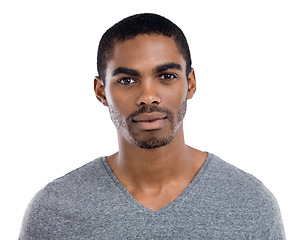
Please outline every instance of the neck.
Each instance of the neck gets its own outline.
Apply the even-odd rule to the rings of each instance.
[[[125,138],[122,134],[118,133],[119,145],[119,152],[107,158],[108,163],[119,180],[126,185],[132,185],[132,187],[139,189],[143,189],[155,187],[160,188],[169,183],[178,179],[187,178],[194,174],[195,175],[197,171],[202,165],[202,160],[197,162],[197,151],[187,146],[184,141],[183,126],[180,126],[172,141],[165,146],[153,149],[144,149],[140,148]]]

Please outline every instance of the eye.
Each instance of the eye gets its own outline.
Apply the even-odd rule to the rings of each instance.
[[[136,81],[131,78],[126,78],[128,77],[124,78],[121,78],[116,81],[122,85],[127,85],[132,83],[136,83],[134,82]]]
[[[177,78],[177,76],[173,74],[167,73],[160,75],[159,79],[166,80],[172,80],[176,78]]]

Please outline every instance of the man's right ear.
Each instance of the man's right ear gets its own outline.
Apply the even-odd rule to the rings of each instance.
[[[107,100],[105,94],[104,84],[103,80],[96,76],[94,80],[94,89],[96,97],[104,106],[108,106]]]

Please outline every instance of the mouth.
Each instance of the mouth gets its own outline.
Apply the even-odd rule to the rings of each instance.
[[[143,113],[136,115],[138,116],[133,117],[133,121],[136,122],[151,122],[156,120],[165,119],[166,117],[166,115],[162,113],[158,112],[154,112],[150,113]]]
[[[161,129],[163,125],[167,118],[167,116],[162,113],[156,112],[152,112],[154,113],[143,113],[138,115],[133,118],[133,122],[137,125],[139,129],[147,131],[156,130],[157,130]]]

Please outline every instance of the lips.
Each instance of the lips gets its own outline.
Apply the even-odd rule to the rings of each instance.
[[[143,113],[138,115],[133,118],[133,122],[135,122],[139,129],[146,131],[156,130],[162,128],[163,125],[167,117],[167,116],[162,113],[156,112],[152,112],[154,113]]]
[[[133,120],[135,122],[150,122],[158,120],[165,119],[166,117],[167,116],[162,113],[157,112],[154,112],[150,113],[145,113],[139,114],[139,115],[134,117]]]

